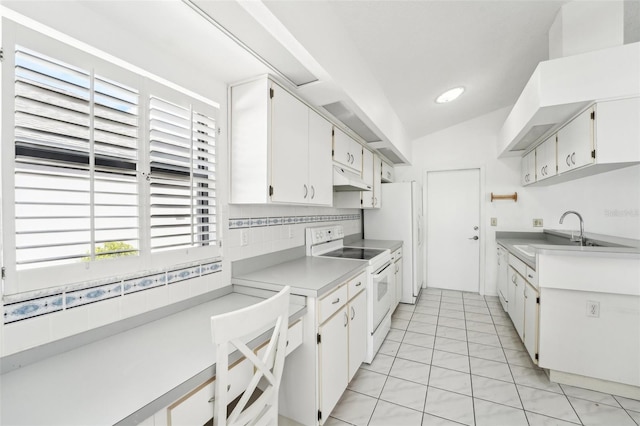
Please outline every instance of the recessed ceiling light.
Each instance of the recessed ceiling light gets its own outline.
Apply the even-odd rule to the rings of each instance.
[[[436,103],[446,103],[454,100],[458,98],[464,91],[464,87],[456,87],[445,92],[436,98]]]

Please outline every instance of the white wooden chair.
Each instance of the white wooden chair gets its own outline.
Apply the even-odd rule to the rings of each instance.
[[[214,426],[278,425],[278,394],[284,363],[288,325],[289,299],[290,289],[288,285],[273,297],[245,308],[211,317],[212,336],[216,347],[216,369],[214,411]],[[228,416],[227,414],[228,399],[229,369],[228,354],[234,351],[233,347],[237,348],[253,365],[254,373],[239,401]],[[262,330],[267,330],[270,325],[275,326],[263,354],[259,358],[242,340]],[[254,393],[263,392],[256,398]]]

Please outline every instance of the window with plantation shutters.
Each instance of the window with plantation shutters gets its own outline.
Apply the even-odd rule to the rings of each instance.
[[[220,247],[217,237],[216,208],[216,148],[218,104],[146,71],[95,50],[90,53],[81,45],[74,46],[3,18],[0,28],[4,44],[3,57],[0,161],[2,193],[0,237],[3,294],[7,295],[85,282],[159,272],[182,265],[219,259]]]
[[[15,226],[16,269],[22,269],[93,260],[137,253],[139,249],[139,220],[137,170],[138,154],[138,94],[136,90],[25,48],[17,46],[15,52]]]
[[[150,97],[149,107],[150,209],[150,240],[152,252],[175,248],[205,246],[212,244],[216,241],[215,166],[215,120],[195,110],[193,106],[181,106],[156,97]]]

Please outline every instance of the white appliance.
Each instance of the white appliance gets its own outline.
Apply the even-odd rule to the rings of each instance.
[[[505,312],[508,312],[508,272],[509,254],[507,250],[502,247],[498,246],[497,249],[497,266],[498,264],[497,273],[498,274],[497,281],[497,290],[500,301]]]
[[[385,183],[381,185],[381,192],[382,204],[380,209],[364,210],[364,239],[374,239],[403,240],[403,276],[402,297],[399,301],[403,303],[415,304],[419,297],[424,281],[423,275],[424,255],[424,245],[422,198],[422,188],[418,182],[413,181],[409,182]]]
[[[391,310],[394,299],[393,281],[395,272],[391,260],[390,249],[376,249],[344,246],[343,242],[344,232],[341,225],[306,228],[306,256],[319,256],[361,261],[366,262],[367,280],[366,290],[367,304],[367,353],[365,359],[365,363],[371,363],[390,329],[391,321]]]

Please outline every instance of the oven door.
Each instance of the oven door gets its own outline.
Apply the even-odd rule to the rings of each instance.
[[[373,328],[372,332],[375,332],[378,327],[391,308],[394,297],[394,288],[393,286],[394,270],[392,262],[387,262],[372,274],[372,293]]]

